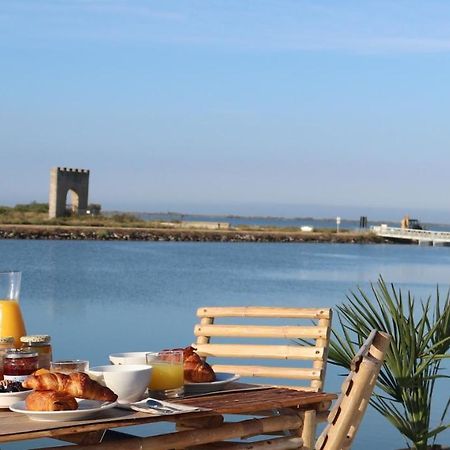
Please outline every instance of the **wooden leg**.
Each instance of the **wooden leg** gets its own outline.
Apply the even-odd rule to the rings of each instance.
[[[216,415],[212,416],[198,418],[184,419],[179,419],[176,423],[176,430],[179,431],[190,430],[195,429],[216,427],[222,425],[224,421],[223,415]]]
[[[96,444],[101,442],[105,434],[105,430],[101,430],[97,431],[87,432],[76,434],[71,434],[58,437],[58,439],[77,444],[86,445]]]
[[[303,445],[302,450],[314,450],[315,439],[316,425],[316,410],[309,410],[304,412],[303,428],[301,435],[303,441]]]
[[[143,439],[142,450],[154,450],[183,449],[188,447],[231,439],[253,436],[262,435],[278,430],[293,429],[297,429],[301,427],[302,421],[300,417],[296,415],[290,415],[288,416],[280,416],[257,419],[246,420],[239,422],[226,423],[218,427],[194,430],[190,431],[183,431],[173,434],[160,435]]]
[[[124,433],[119,433],[115,435],[110,436],[115,440],[106,440],[99,444],[89,445],[83,443],[76,446],[64,446],[39,448],[34,450],[59,450],[63,448],[69,449],[88,450],[92,450],[96,448],[100,448],[103,450],[142,450],[142,444],[143,438],[135,436],[128,435],[128,436]]]
[[[298,437],[283,437],[279,438],[273,438],[255,442],[233,443],[229,442],[213,443],[192,447],[187,450],[296,450],[303,449],[302,444],[302,439]]]

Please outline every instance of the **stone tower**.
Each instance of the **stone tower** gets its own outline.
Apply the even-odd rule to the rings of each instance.
[[[49,217],[51,218],[64,216],[70,213],[72,214],[85,215],[88,207],[89,170],[81,169],[65,168],[57,167],[51,169],[50,176],[49,211]],[[71,198],[71,202],[70,207],[67,207],[67,197],[70,192]]]

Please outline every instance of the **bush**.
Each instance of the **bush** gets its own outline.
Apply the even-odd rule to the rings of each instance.
[[[38,203],[34,201],[29,204],[17,204],[14,208],[15,211],[20,212],[24,212],[43,213],[48,213],[49,208],[48,203]]]
[[[128,224],[138,222],[143,222],[143,220],[139,219],[139,218],[132,214],[126,213],[121,213],[119,214],[115,214],[111,216],[111,219],[116,222],[120,223],[124,223]]]

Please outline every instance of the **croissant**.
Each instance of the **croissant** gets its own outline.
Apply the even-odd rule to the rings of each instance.
[[[117,395],[110,389],[93,380],[86,374],[81,372],[77,372],[66,374],[55,372],[51,372],[38,375],[31,375],[26,378],[22,385],[27,388],[46,391],[55,391],[79,398],[113,402],[117,399]]]
[[[37,390],[28,395],[25,401],[26,410],[39,411],[56,411],[75,410],[78,408],[78,404],[74,397],[65,394],[60,392],[50,391],[41,391]]]
[[[184,377],[186,381],[197,383],[202,382],[211,382],[217,380],[214,372],[210,365],[201,359],[199,355],[194,351],[194,348],[189,346],[184,349]]]

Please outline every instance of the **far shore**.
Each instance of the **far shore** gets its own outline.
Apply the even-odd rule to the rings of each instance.
[[[263,242],[286,243],[341,243],[370,244],[389,243],[391,242],[376,235],[370,231],[351,231],[343,230],[338,233],[334,231],[314,231],[310,232],[277,230],[271,229],[246,230],[234,229],[221,230],[191,229],[187,228],[179,229],[132,227],[107,227],[85,226],[53,225],[32,225],[2,224],[0,228],[0,239],[58,240],[148,241],[216,242]]]

